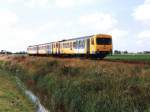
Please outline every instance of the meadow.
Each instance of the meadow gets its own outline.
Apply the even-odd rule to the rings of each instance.
[[[120,60],[131,61],[145,61],[143,62],[148,61],[150,62],[150,54],[131,54],[125,55],[127,54],[121,55],[117,54],[119,55],[114,55],[106,57],[106,59],[116,60]]]
[[[16,76],[20,78],[40,99],[44,106],[52,112],[150,112],[150,65],[138,64],[128,64],[113,62],[108,62],[93,60],[69,59],[64,59],[44,57],[28,57],[22,56],[18,57],[17,56],[13,57],[8,57],[6,61],[0,61],[0,68],[4,70],[12,73]]]

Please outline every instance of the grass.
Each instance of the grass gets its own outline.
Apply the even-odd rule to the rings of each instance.
[[[150,55],[146,54],[148,55],[144,55],[140,54],[142,55],[115,55],[106,57],[106,59],[120,60],[133,61],[150,61]]]
[[[33,105],[27,100],[26,99],[22,94],[21,96],[21,92],[18,90],[15,80],[15,78],[11,76],[7,73],[1,70],[0,71],[0,112],[33,112],[34,110]]]
[[[150,65],[130,64],[124,64],[120,63],[99,61],[91,60],[67,59],[61,59],[38,57],[15,57],[8,62],[4,62],[4,61],[0,63],[0,68],[11,72],[18,77],[27,84],[29,88],[33,90],[40,99],[45,106],[52,112],[150,112]]]

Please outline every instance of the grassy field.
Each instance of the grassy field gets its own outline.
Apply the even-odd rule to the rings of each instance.
[[[28,85],[28,87],[34,91],[44,105],[46,107],[52,112],[150,112],[150,65],[138,64],[130,64],[110,62],[99,61],[93,60],[67,59],[52,58],[42,57],[9,57],[9,62],[1,61],[0,64],[0,68],[11,72],[18,77]]]
[[[130,54],[132,55],[115,55],[106,57],[106,59],[120,60],[133,61],[150,61],[150,55],[141,55],[143,54],[139,55],[134,55]]]
[[[27,100],[26,99],[22,94],[21,96],[21,92],[18,89],[16,85],[15,78],[9,75],[7,75],[9,74],[1,70],[0,71],[0,112],[34,112],[34,108],[33,108],[34,106]]]

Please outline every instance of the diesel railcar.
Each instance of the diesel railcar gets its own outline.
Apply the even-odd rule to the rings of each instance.
[[[43,44],[31,46],[30,45],[27,49],[27,53],[30,55],[38,56],[39,55],[43,55],[51,56],[49,55],[58,56],[84,56],[88,57],[103,58],[107,55],[112,53],[112,37],[111,35],[103,34],[98,34],[96,35],[87,36],[83,37],[70,39],[54,42],[46,43],[47,44]]]

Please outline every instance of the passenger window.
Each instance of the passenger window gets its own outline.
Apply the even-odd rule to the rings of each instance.
[[[83,39],[82,44],[83,49],[85,46],[85,41]]]
[[[79,39],[79,48],[81,48],[81,41]]]
[[[73,47],[76,48],[76,42],[73,42]]]
[[[72,42],[70,42],[70,48],[72,48]]]

